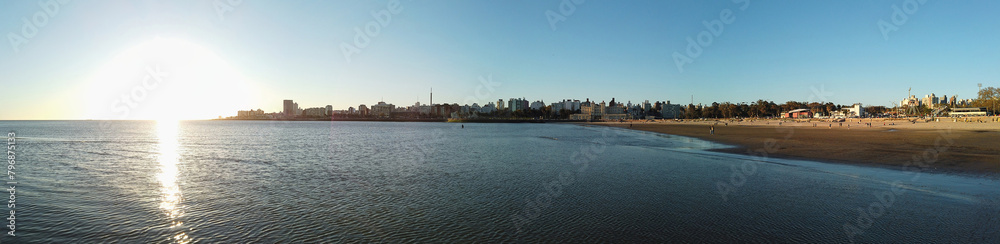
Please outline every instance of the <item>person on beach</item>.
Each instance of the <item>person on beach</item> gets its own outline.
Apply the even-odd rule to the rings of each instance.
[[[715,125],[711,126],[710,130],[710,134],[713,135],[714,135],[714,126]]]

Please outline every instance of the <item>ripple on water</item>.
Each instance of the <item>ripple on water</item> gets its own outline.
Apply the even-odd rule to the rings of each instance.
[[[26,140],[25,148],[39,142],[38,151],[24,150],[31,185],[25,185],[24,199],[36,199],[25,205],[25,237],[44,242],[169,242],[182,234],[199,243],[385,242],[389,243],[546,242],[622,242],[626,243],[699,242],[847,242],[842,226],[858,216],[856,209],[877,201],[875,194],[889,189],[887,183],[909,179],[906,174],[865,168],[815,167],[793,161],[769,159],[754,161],[740,156],[705,153],[700,150],[719,146],[689,138],[620,130],[602,134],[602,128],[546,124],[483,124],[456,130],[444,123],[289,122],[277,125],[250,121],[181,122],[178,138],[176,183],[183,199],[182,216],[169,220],[159,208],[162,198],[156,137],[150,124],[120,122],[120,132],[93,136],[81,144],[77,135],[93,128],[75,129],[73,123],[17,125],[41,127],[21,130],[47,140]],[[860,242],[998,242],[995,230],[1000,226],[1000,182],[987,179],[945,178],[926,173],[919,182],[907,182],[908,192],[896,198],[893,206],[856,240]],[[733,183],[733,166],[753,162],[757,169],[722,199],[718,183]],[[555,198],[548,184],[564,173],[572,176],[572,183],[560,186]],[[533,215],[518,233],[511,216]],[[551,196],[546,203],[538,203],[539,195]],[[582,167],[580,154],[586,156],[586,167]]]

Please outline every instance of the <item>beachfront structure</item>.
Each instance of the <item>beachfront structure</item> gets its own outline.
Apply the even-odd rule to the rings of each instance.
[[[622,104],[621,103],[617,103],[614,105],[610,105],[606,107],[605,112],[607,114],[625,114],[626,107]]]
[[[841,108],[844,113],[845,117],[861,117],[865,116],[865,112],[863,107],[862,107],[861,103],[857,103],[852,107]]]
[[[617,104],[607,106],[601,119],[610,120],[622,120],[627,118],[626,109],[625,105],[621,103],[615,103]],[[604,105],[603,101],[601,104]]]
[[[599,104],[595,102],[592,102],[588,100],[580,104],[580,113],[576,114],[571,114],[570,118],[576,120],[598,120],[602,119],[605,111],[606,104],[603,102]]]
[[[813,112],[808,109],[796,109],[791,111],[783,112],[781,114],[781,118],[812,118],[813,116]]]
[[[984,107],[975,107],[973,108],[952,108],[950,113],[949,114],[950,116],[955,117],[979,116],[986,116],[987,114],[987,109]]]
[[[900,107],[906,107],[911,106],[915,107],[917,106],[921,106],[921,103],[919,99],[917,99],[915,95],[909,95],[911,96],[907,98],[902,100],[900,103]]]

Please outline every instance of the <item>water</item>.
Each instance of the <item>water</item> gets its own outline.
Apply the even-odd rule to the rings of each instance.
[[[888,169],[742,156],[703,151],[722,146],[694,139],[615,129],[564,124],[466,124],[464,129],[449,123],[207,121],[164,122],[124,121],[101,125],[100,121],[0,121],[2,132],[17,131],[17,236],[2,236],[2,242],[64,243],[69,242],[239,243],[358,242],[415,243],[522,242],[536,243],[767,242],[839,243],[846,242],[923,242],[1000,243],[1000,181],[994,176],[965,176],[907,172]]]

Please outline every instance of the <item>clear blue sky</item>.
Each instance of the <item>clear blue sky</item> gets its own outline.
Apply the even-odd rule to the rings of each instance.
[[[751,1],[745,10],[732,1],[626,1],[586,0],[552,28],[545,12],[560,13],[560,0],[488,1],[399,1],[401,10],[348,62],[341,49],[342,43],[354,44],[355,29],[377,20],[370,13],[387,9],[387,0],[343,1],[245,1],[220,14],[212,1],[71,1],[50,15],[35,1],[4,1],[0,10],[0,119],[87,119],[85,104],[111,104],[115,93],[127,92],[134,84],[107,84],[93,81],[121,53],[157,38],[181,40],[207,50],[259,92],[241,92],[221,86],[174,87],[187,92],[158,96],[152,91],[149,99],[215,101],[204,97],[207,89],[226,98],[253,96],[238,107],[279,111],[282,99],[295,99],[303,108],[331,104],[338,110],[383,100],[398,105],[428,102],[428,90],[433,86],[435,103],[460,103],[475,95],[480,76],[492,76],[495,90],[482,89],[482,102],[518,97],[550,103],[565,98],[627,101],[670,100],[674,103],[709,103],[715,101],[748,102],[763,98],[781,103],[789,100],[888,105],[905,97],[910,86],[918,97],[931,93],[966,98],[975,97],[977,82],[989,87],[1000,85],[1000,1],[927,1],[885,38],[877,22],[893,23],[893,5],[903,8],[904,0],[868,1]],[[689,38],[707,30],[702,21],[714,21],[727,9],[735,19],[680,72],[672,54],[685,54]],[[9,35],[22,35],[23,21],[39,14],[51,16],[29,41],[12,46]],[[134,75],[135,84],[142,79],[140,68],[120,71]],[[92,92],[94,87],[114,92]],[[138,112],[133,119],[144,119]]]

